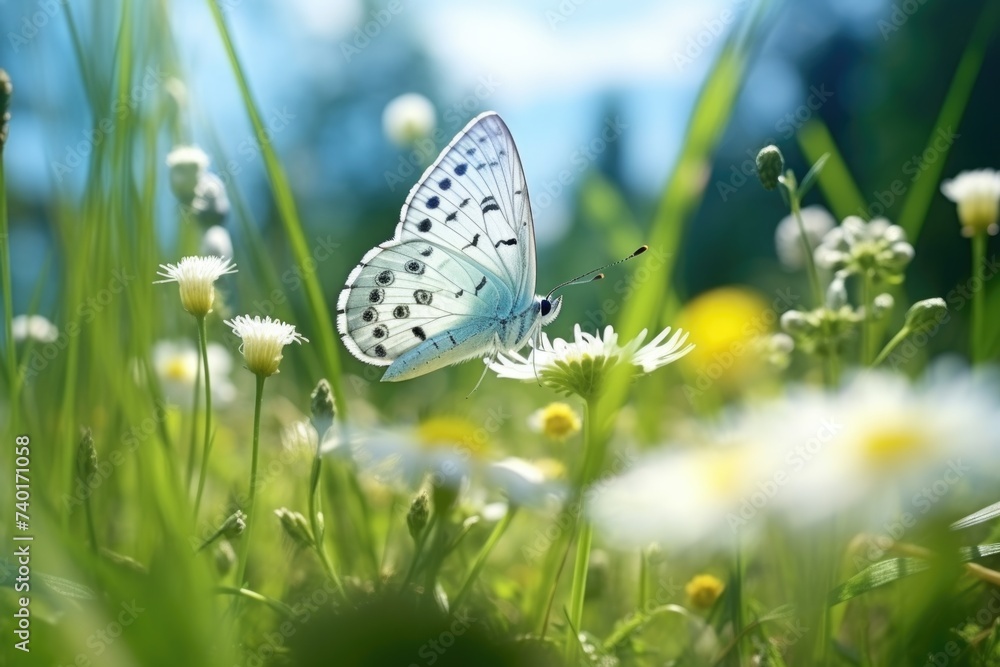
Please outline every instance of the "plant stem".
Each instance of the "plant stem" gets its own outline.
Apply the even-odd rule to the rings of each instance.
[[[186,494],[190,493],[195,461],[197,450],[197,440],[198,414],[200,398],[200,392],[202,372],[202,365],[200,352],[199,348],[199,360],[196,375],[192,408],[192,416],[190,442],[190,446],[186,472]]]
[[[895,349],[900,344],[910,335],[911,331],[909,327],[903,326],[885,346],[874,360],[871,365],[873,367],[880,365]]]
[[[325,540],[325,531],[320,518],[319,502],[322,461],[321,450],[322,438],[320,435],[312,466],[310,480],[310,489],[308,501],[310,527],[313,538],[313,545],[321,562],[328,576],[334,583],[341,595],[345,595],[342,583],[333,566],[326,551]]]
[[[85,500],[84,506],[89,537],[92,549],[95,554],[99,554],[99,549],[96,531],[93,516],[92,503],[92,499],[90,495],[88,495]]]
[[[487,540],[477,555],[466,578],[452,602],[452,609],[457,610],[477,578],[489,555],[509,526],[518,508],[514,505],[510,505],[505,515],[497,524]]]
[[[870,366],[872,361],[873,348],[876,343],[874,335],[874,320],[872,312],[873,292],[872,280],[867,271],[863,271],[861,278],[861,299],[865,314],[861,324],[860,362],[862,366]]]
[[[5,178],[3,159],[3,150],[0,146],[0,281],[2,281],[3,291],[5,354],[5,359],[9,384],[10,425],[12,433],[17,433],[18,428],[17,423],[20,407],[19,397],[20,379],[17,367],[16,355],[12,331],[13,309],[13,296],[12,291]]]
[[[204,374],[205,394],[205,422],[201,469],[199,473],[199,479],[194,512],[195,521],[197,520],[205,484],[212,442],[211,433],[212,403],[212,395],[207,352],[207,333],[205,317],[198,317],[198,330],[201,361]]]
[[[260,424],[262,399],[265,376],[257,375],[256,380],[251,467],[247,507],[245,511],[247,515],[246,528],[243,535],[238,567],[236,585],[241,588],[245,582],[245,574],[255,518],[254,506],[256,493]]]
[[[572,664],[579,642],[572,629],[581,627],[591,546],[593,535],[592,526],[584,519],[577,515],[574,528],[577,533],[577,544],[571,588],[569,612],[569,627],[567,633],[565,652],[567,664]],[[585,448],[581,474],[576,493],[581,497],[587,485],[598,475],[604,456],[604,449],[596,436],[597,430],[591,420],[596,412],[596,398],[589,398],[585,401],[584,420],[584,438]]]
[[[972,238],[972,276],[973,296],[971,321],[970,344],[972,363],[977,364],[983,362],[985,357],[983,324],[984,310],[985,275],[984,276],[987,235],[985,231],[977,231]]]
[[[813,249],[806,234],[805,226],[801,214],[799,198],[797,192],[791,191],[789,195],[790,208],[797,223],[798,228],[808,275],[815,302],[817,307],[823,305],[824,299],[818,273],[813,255]]]
[[[645,549],[641,549],[639,553],[639,572],[638,585],[637,606],[642,614],[647,613],[648,592],[649,570],[648,555]]]

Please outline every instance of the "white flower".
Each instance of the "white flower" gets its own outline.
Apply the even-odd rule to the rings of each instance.
[[[955,488],[968,485],[974,476],[996,473],[1000,424],[1000,404],[995,380],[938,364],[917,386],[900,376],[884,372],[871,372],[857,377],[836,394],[810,390],[794,393],[773,408],[772,428],[757,435],[773,441],[781,451],[789,481],[777,502],[792,521],[803,522],[853,511],[872,522],[882,521],[901,510],[917,517],[947,504],[940,501],[951,495],[961,495]]]
[[[201,254],[207,256],[217,256],[231,259],[233,256],[233,244],[230,234],[225,227],[218,225],[214,225],[207,230],[203,236],[200,249]]]
[[[240,350],[244,357],[247,369],[257,375],[266,377],[277,373],[284,347],[294,342],[299,344],[309,341],[295,330],[295,326],[267,317],[263,320],[258,316],[243,315],[226,321],[236,336],[242,339]]]
[[[152,364],[168,402],[187,408],[191,407],[193,393],[200,363],[199,350],[189,341],[179,341],[161,340],[154,344],[152,350]],[[229,379],[232,366],[232,359],[230,353],[222,344],[212,342],[206,345],[212,388],[213,401],[218,405],[228,404],[235,398],[236,389]]]
[[[532,349],[527,358],[516,352],[503,353],[489,366],[499,377],[528,381],[539,379],[545,384],[559,391],[576,394],[585,398],[595,395],[607,368],[620,363],[631,364],[638,372],[649,373],[672,362],[688,353],[695,346],[685,345],[687,334],[678,329],[668,341],[671,328],[666,328],[643,347],[642,344],[647,334],[645,329],[634,339],[622,346],[618,344],[618,335],[610,325],[605,328],[603,337],[583,332],[579,324],[574,327],[574,339],[571,343],[558,338],[551,342],[546,334],[542,332],[539,346]]]
[[[775,233],[775,243],[777,255],[781,263],[789,269],[801,269],[805,263],[804,251],[798,224],[794,215],[787,215],[778,223]],[[822,238],[837,224],[834,218],[823,206],[808,206],[800,210],[803,225],[810,248],[816,248]]]
[[[510,502],[520,506],[543,507],[549,498],[560,495],[563,490],[563,486],[548,478],[541,467],[522,458],[511,457],[489,464],[484,470],[487,481],[501,490],[509,498]]]
[[[652,542],[679,548],[701,544],[730,549],[736,543],[737,537],[759,527],[762,522],[748,522],[740,514],[759,513],[765,503],[754,503],[754,495],[770,473],[773,458],[765,448],[726,437],[714,443],[698,447],[674,443],[637,461],[631,469],[603,484],[596,485],[588,494],[588,514],[609,545],[622,549],[641,548]]]
[[[383,129],[387,137],[394,143],[402,147],[407,147],[411,145],[417,140],[430,134],[435,126],[435,110],[433,105],[425,96],[414,93],[409,93],[397,97],[389,102],[384,109],[382,119]]]
[[[1000,172],[990,169],[983,169],[962,172],[953,179],[944,181],[941,186],[942,193],[958,205],[958,213],[962,226],[962,231],[965,236],[972,236],[978,232],[985,232],[991,235],[996,235],[1000,229],[997,223],[1000,204]]]
[[[197,317],[203,317],[212,311],[214,299],[214,282],[223,275],[235,273],[236,267],[231,260],[216,256],[191,256],[183,258],[177,265],[161,264],[158,275],[163,276],[165,280],[155,281],[157,283],[178,282],[182,306],[186,311]]]
[[[209,164],[209,159],[203,150],[195,146],[177,146],[166,156],[166,164],[170,171],[170,182],[171,190],[181,203],[189,206],[195,195],[195,191],[200,179],[205,173]]]
[[[56,341],[59,335],[58,329],[53,323],[43,316],[39,315],[17,315],[11,321],[11,329],[13,340],[17,342],[33,341],[39,343],[50,343]]]
[[[901,282],[906,267],[914,256],[914,249],[906,240],[905,231],[897,225],[893,225],[886,218],[876,218],[868,222],[856,216],[848,216],[841,224],[828,232],[814,252],[816,264],[837,272],[842,277],[854,274],[866,274],[877,282],[896,284]]]

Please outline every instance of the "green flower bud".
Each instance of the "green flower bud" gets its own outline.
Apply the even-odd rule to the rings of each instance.
[[[0,151],[2,151],[8,136],[8,126],[11,116],[9,111],[13,88],[11,80],[7,72],[0,67]]]
[[[280,508],[274,511],[285,532],[296,545],[303,547],[308,547],[312,546],[313,542],[307,521],[301,513],[292,511],[286,508]]]
[[[427,524],[429,519],[429,500],[428,495],[424,492],[420,492],[413,500],[406,517],[407,525],[410,534],[413,539],[417,540],[423,531]]]
[[[782,173],[784,168],[784,162],[783,157],[779,149],[774,145],[769,145],[760,150],[756,158],[757,172],[761,183],[766,190],[772,190],[777,187],[779,177]]]
[[[91,430],[85,427],[77,450],[76,463],[76,471],[78,479],[84,484],[88,483],[92,475],[96,473],[98,461]]]
[[[947,307],[943,298],[930,298],[918,302],[912,305],[906,314],[905,321],[905,326],[912,330],[918,330],[941,322],[947,311]]]
[[[246,514],[240,510],[238,510],[228,517],[218,532],[227,538],[232,539],[242,534],[246,527]]]
[[[326,379],[321,379],[314,390],[311,395],[311,414],[312,424],[318,434],[321,443],[323,439],[323,436],[332,425],[335,415],[335,406],[330,385]]]
[[[237,562],[237,556],[231,544],[228,540],[222,540],[216,544],[214,551],[215,565],[220,576],[227,574]]]
[[[880,319],[890,312],[894,306],[894,297],[888,293],[882,293],[875,297],[872,304],[872,314],[875,319]]]

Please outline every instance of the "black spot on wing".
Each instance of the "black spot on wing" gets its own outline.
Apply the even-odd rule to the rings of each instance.
[[[500,245],[512,246],[517,244],[517,240],[513,238],[496,242],[495,248],[499,248]]]
[[[473,247],[477,247],[479,239],[480,239],[480,234],[476,233],[470,243],[463,247],[463,251],[466,248]]]
[[[452,222],[456,220],[457,218],[457,211],[451,213],[445,218],[446,222]]]
[[[379,344],[374,347],[373,351],[376,357],[385,357],[387,353],[385,347],[381,344]]]
[[[481,280],[478,284],[475,289],[475,293],[478,297],[478,292],[485,286],[487,282],[487,279],[484,275]]]
[[[471,200],[471,198],[465,198],[460,204],[460,208],[464,208]]]
[[[429,218],[425,218],[425,219],[419,222],[416,228],[421,232],[425,233],[430,231],[432,224]]]
[[[452,184],[450,178],[443,178],[438,184],[442,190],[446,190],[450,189]]]
[[[430,256],[433,252],[433,248],[429,246],[423,250],[420,251],[420,255],[426,257]]]
[[[461,163],[455,167],[454,171],[456,175],[461,176],[465,174],[468,167],[467,163]]]
[[[428,209],[436,209],[440,204],[440,198],[436,195],[431,197],[427,200],[426,205]]]
[[[422,341],[426,340],[426,335],[423,329],[419,327],[413,327],[411,330],[415,337]]]

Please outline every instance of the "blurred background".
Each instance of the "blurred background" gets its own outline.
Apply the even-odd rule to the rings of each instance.
[[[427,3],[294,0],[284,4],[226,0],[221,3],[273,144],[286,164],[308,239],[332,233],[340,245],[334,261],[318,268],[331,305],[350,268],[366,249],[390,236],[407,191],[444,144],[480,111],[496,109],[513,130],[527,172],[540,248],[540,288],[607,261],[639,239],[678,156],[697,93],[726,38],[754,3],[734,1],[616,3],[585,0],[462,3],[439,0]],[[741,171],[760,147],[773,140],[800,175],[807,167],[795,135],[809,120],[822,119],[855,179],[867,214],[899,215],[903,197],[891,192],[894,180],[908,188],[966,44],[983,10],[984,2],[930,3],[863,0],[813,0],[803,3],[771,3],[762,10],[766,37],[754,44],[746,76],[711,168],[703,200],[687,230],[676,279],[679,292],[687,297],[722,284],[787,282],[774,260],[773,231],[785,205]],[[59,2],[44,0],[7,0],[0,5],[5,45],[1,62],[15,81],[8,163],[15,313],[26,312],[35,294],[39,313],[56,316],[61,248],[51,229],[54,206],[61,196],[79,197],[88,170],[75,168],[99,139],[87,98],[87,77],[109,76],[115,61],[112,12],[103,5],[75,12],[76,42]],[[170,23],[172,46],[137,64],[140,104],[168,103],[172,94],[185,106],[177,135],[162,131],[157,169],[166,184],[164,157],[175,141],[196,143],[206,149],[242,215],[266,238],[270,252],[281,252],[284,243],[256,141],[205,2],[185,0],[168,4],[132,3],[148,33],[134,35],[137,45],[165,40],[163,18]],[[943,294],[965,274],[966,243],[954,232],[953,207],[936,193],[917,250],[914,297]],[[945,164],[932,165],[946,174],[995,163],[995,91],[990,83],[1000,56],[990,48]],[[393,98],[413,91],[434,103],[436,131],[422,149],[399,146],[383,132],[383,110]],[[166,250],[177,246],[177,204],[163,187],[157,200],[157,233]],[[609,284],[573,293],[566,319],[615,294]],[[611,195],[580,196],[595,178],[614,187]],[[83,71],[73,53],[80,47],[105,70]],[[228,221],[238,249],[243,242],[240,224]],[[610,234],[621,243],[592,243]],[[817,189],[807,203],[825,203]]]

